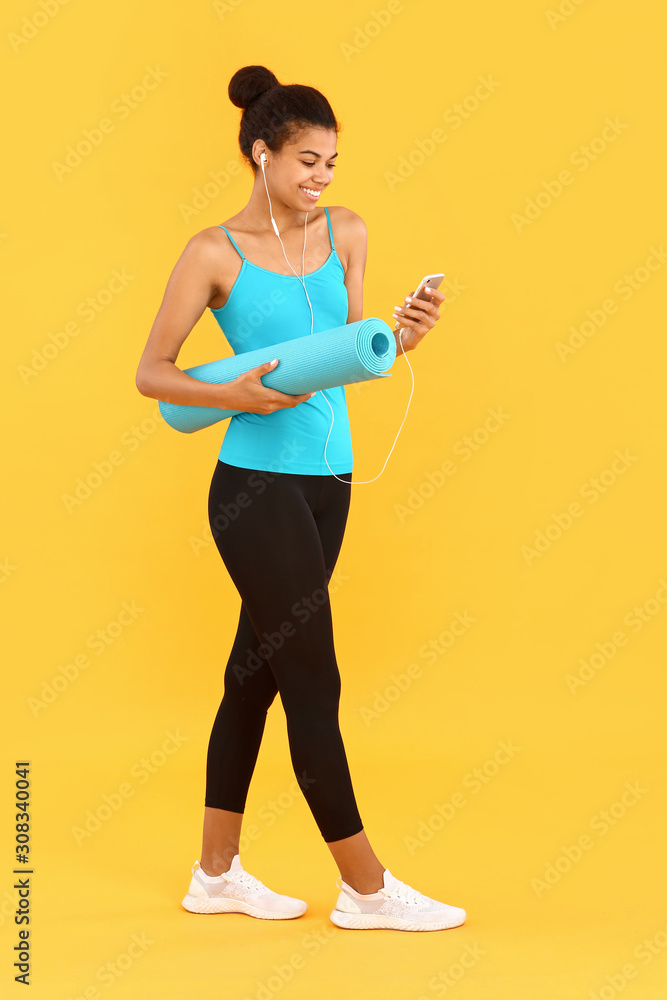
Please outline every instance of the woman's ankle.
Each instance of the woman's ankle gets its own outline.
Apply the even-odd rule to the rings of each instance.
[[[228,856],[206,855],[202,854],[199,864],[204,874],[214,877],[228,872],[230,868],[235,855]]]
[[[357,880],[351,882],[346,879],[343,879],[344,882],[361,895],[365,895],[374,894],[384,887],[383,878],[379,882],[364,882]]]
[[[358,893],[365,895],[374,893],[384,887],[384,869],[379,869],[373,874],[365,871],[363,874],[350,872],[348,877],[341,873],[341,879]]]

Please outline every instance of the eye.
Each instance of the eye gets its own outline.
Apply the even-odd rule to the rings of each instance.
[[[304,165],[311,166],[315,165],[315,161],[301,161]],[[328,164],[327,166],[330,168],[334,168],[337,164]]]

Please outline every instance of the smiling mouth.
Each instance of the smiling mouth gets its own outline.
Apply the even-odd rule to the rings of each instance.
[[[312,200],[317,200],[322,192],[322,189],[315,189],[307,188],[303,186],[299,186],[300,190],[308,197]]]

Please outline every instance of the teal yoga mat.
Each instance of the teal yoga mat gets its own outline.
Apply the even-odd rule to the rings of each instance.
[[[271,345],[186,369],[186,373],[195,379],[220,384],[234,380],[241,374],[276,357],[280,360],[275,368],[262,376],[262,385],[293,395],[390,376],[388,372],[396,357],[396,340],[388,324],[378,318],[370,317],[333,329]],[[185,433],[190,433],[242,412],[237,410],[158,402],[161,415],[172,428]]]

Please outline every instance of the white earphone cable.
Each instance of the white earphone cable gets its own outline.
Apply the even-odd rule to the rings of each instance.
[[[331,403],[322,389],[320,390],[332,413],[332,421],[324,448],[324,459],[332,475],[340,481],[357,485],[371,483],[381,475],[385,468],[388,460],[392,453],[401,430],[405,422],[414,390],[414,373],[403,348],[402,341],[402,333],[404,328],[399,329],[399,341],[402,353],[410,370],[412,381],[411,391],[404,417],[382,468],[376,477],[370,480],[362,481],[343,480],[334,473],[329,464],[326,455],[328,441],[335,422],[335,416]],[[265,154],[261,153],[260,159],[269,206],[270,216],[274,230],[280,241],[286,261],[302,285],[308,302],[311,316],[311,336],[313,332],[314,319],[312,306],[305,284],[305,254],[307,227],[307,218],[309,213],[306,213],[304,228],[304,242],[302,254],[302,276],[298,275],[288,258],[273,215],[264,166]]]

